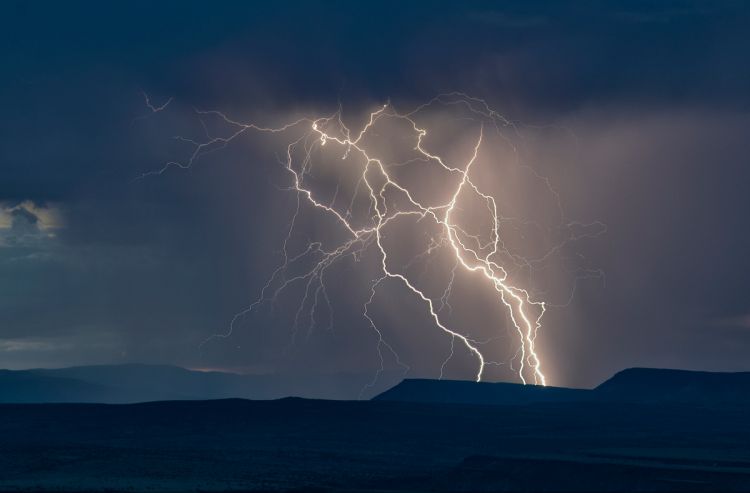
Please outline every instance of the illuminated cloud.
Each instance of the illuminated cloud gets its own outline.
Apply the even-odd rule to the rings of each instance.
[[[24,246],[38,245],[43,241],[55,238],[58,230],[64,227],[64,220],[62,212],[57,206],[49,205],[41,206],[28,200],[17,204],[0,203],[0,246]]]

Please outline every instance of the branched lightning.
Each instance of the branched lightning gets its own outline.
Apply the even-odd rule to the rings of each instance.
[[[204,124],[205,140],[180,139],[193,147],[188,160],[168,162],[162,168],[142,175],[161,174],[171,167],[190,168],[204,155],[224,147],[245,133],[252,131],[284,135],[293,131],[302,135],[291,139],[280,162],[289,176],[288,190],[296,195],[296,205],[281,248],[282,259],[253,303],[233,317],[226,332],[211,336],[207,341],[231,336],[239,320],[266,301],[274,302],[284,290],[295,283],[303,286],[303,294],[294,316],[294,337],[305,324],[308,332],[325,317],[326,326],[332,328],[334,317],[325,277],[332,266],[348,256],[358,262],[366,251],[374,251],[378,258],[378,273],[369,285],[369,296],[363,306],[362,316],[376,337],[379,367],[372,380],[363,390],[373,387],[384,370],[386,353],[391,354],[398,365],[408,371],[409,367],[386,339],[370,311],[379,291],[387,281],[400,284],[421,304],[436,329],[450,339],[450,351],[440,366],[440,377],[460,346],[476,361],[475,379],[480,382],[487,366],[504,364],[486,357],[483,348],[492,340],[478,341],[449,322],[454,281],[459,269],[477,278],[475,282],[492,289],[500,306],[505,307],[519,343],[516,357],[510,362],[522,383],[547,384],[536,340],[548,303],[535,297],[529,290],[511,281],[508,266],[500,263],[511,261],[513,268],[534,268],[571,242],[603,233],[605,227],[599,223],[584,224],[567,222],[572,231],[541,257],[528,259],[509,251],[502,238],[503,224],[516,219],[503,216],[495,198],[475,177],[474,170],[481,158],[489,161],[493,156],[481,156],[486,137],[490,132],[510,142],[505,133],[517,131],[515,125],[490,108],[485,101],[460,93],[452,93],[439,96],[405,113],[399,112],[389,103],[373,111],[359,130],[354,132],[343,123],[341,108],[330,116],[298,119],[277,128],[239,122],[218,111],[196,111],[200,118],[208,116],[219,118],[231,129],[225,136],[210,136]],[[437,105],[461,108],[470,115],[476,129],[471,150],[463,162],[454,164],[426,147],[425,139],[430,129],[417,123],[419,113]],[[331,201],[325,201],[310,179],[314,152],[323,146],[334,146],[342,159],[358,167],[356,187],[348,204],[340,205],[338,185]],[[427,221],[438,228],[439,236],[430,239],[428,247],[405,265],[398,265],[384,239],[386,228],[404,218]],[[443,203],[424,203],[409,185],[399,181],[392,169],[418,162],[438,167],[455,179],[455,186]],[[384,120],[405,123],[414,132],[413,148],[418,157],[399,163],[388,163],[366,143],[377,123]],[[290,245],[303,207],[310,207],[332,220],[343,239],[330,246],[320,241],[311,241],[301,251],[293,252]],[[412,264],[432,256],[435,251],[447,251],[451,255],[450,278],[441,295],[434,299],[423,290],[410,272]],[[463,202],[476,199],[485,205],[492,224],[484,234],[472,234],[456,217]],[[354,219],[355,201],[364,197],[369,210],[364,221]],[[559,207],[560,198],[547,179],[529,168],[554,196]],[[580,278],[599,277],[600,271],[586,270]],[[147,105],[154,112],[161,111],[171,100],[157,108],[146,98]],[[401,208],[390,204],[387,195],[400,198]],[[322,302],[328,309],[319,311]],[[560,218],[564,221],[561,205]]]

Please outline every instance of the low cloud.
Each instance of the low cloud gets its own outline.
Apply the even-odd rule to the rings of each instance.
[[[39,246],[42,241],[56,238],[56,231],[64,227],[64,217],[62,211],[59,207],[50,205],[40,205],[32,201],[27,200],[19,203],[0,203],[0,246]]]

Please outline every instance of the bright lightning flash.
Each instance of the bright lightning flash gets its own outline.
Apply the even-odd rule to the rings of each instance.
[[[356,258],[372,247],[377,254],[379,275],[370,284],[370,295],[363,307],[363,317],[376,335],[380,367],[369,387],[373,386],[384,369],[384,349],[393,354],[399,364],[408,369],[388,342],[368,310],[375,301],[379,287],[388,280],[401,284],[421,303],[437,329],[450,338],[451,352],[440,368],[441,379],[446,365],[453,356],[456,342],[476,360],[476,380],[481,381],[487,365],[503,364],[489,359],[483,354],[482,344],[448,322],[442,311],[448,304],[457,268],[476,276],[476,282],[494,291],[498,303],[506,309],[519,342],[515,369],[521,382],[546,385],[547,381],[535,341],[548,304],[531,295],[529,290],[511,283],[507,266],[501,265],[502,259],[515,259],[527,266],[540,259],[529,261],[510,253],[502,239],[503,218],[495,197],[485,189],[473,173],[489,131],[503,137],[503,131],[516,131],[515,126],[490,108],[484,101],[458,92],[439,96],[407,113],[399,113],[388,103],[371,113],[359,131],[354,133],[344,124],[340,110],[330,116],[318,118],[302,118],[277,128],[266,127],[238,122],[217,111],[198,111],[199,116],[210,115],[219,118],[233,130],[228,135],[199,141],[182,139],[195,147],[187,162],[171,162],[155,173],[161,173],[171,166],[190,168],[200,156],[226,145],[248,131],[282,134],[302,130],[302,136],[287,143],[285,159],[280,160],[291,178],[289,190],[297,195],[296,211],[290,221],[282,251],[283,260],[273,273],[256,301],[234,317],[226,333],[215,335],[208,339],[231,337],[237,322],[264,301],[275,298],[285,289],[296,282],[304,285],[304,295],[295,317],[296,325],[307,306],[311,306],[309,315],[311,325],[315,323],[315,310],[321,300],[330,306],[325,277],[326,271],[339,260],[350,255]],[[384,239],[384,228],[406,217],[432,222],[440,233],[431,243],[425,255],[439,249],[447,249],[455,263],[449,283],[439,299],[432,299],[407,273],[407,269],[396,264]],[[373,133],[378,122],[396,120],[413,131],[413,148],[419,161],[438,168],[452,177],[455,186],[442,203],[426,203],[413,188],[397,178],[388,162],[367,144],[368,136]],[[418,124],[420,112],[437,105],[462,108],[469,114],[476,131],[471,150],[462,162],[454,163],[424,148],[424,139],[430,130]],[[348,206],[337,205],[336,199],[325,201],[310,178],[314,152],[323,146],[336,147],[342,159],[357,166],[357,186]],[[344,237],[331,248],[321,242],[311,242],[300,252],[291,254],[289,246],[303,204],[334,220]],[[481,235],[471,235],[456,217],[463,203],[477,200],[485,205],[490,218],[489,229]],[[578,235],[572,234],[551,249],[558,250],[567,242],[601,233],[604,228],[600,223],[592,223],[595,231]],[[354,201],[364,199],[369,210],[364,221],[354,221]],[[302,259],[312,262],[302,272],[287,276],[291,266]],[[600,271],[586,271],[586,277],[598,276]],[[546,178],[536,175],[555,194]]]

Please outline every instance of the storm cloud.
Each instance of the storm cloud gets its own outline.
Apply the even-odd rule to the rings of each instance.
[[[570,217],[607,224],[607,234],[577,245],[575,250],[607,277],[579,281],[569,307],[551,309],[538,341],[553,384],[589,386],[624,367],[650,366],[747,371],[750,272],[748,220],[750,89],[748,6],[742,2],[579,2],[572,6],[553,2],[471,2],[453,5],[381,3],[369,6],[341,2],[274,5],[133,2],[111,5],[77,2],[45,5],[18,2],[3,6],[0,144],[0,366],[13,368],[136,361],[265,372],[347,372],[369,374],[378,366],[371,340],[349,327],[362,321],[342,314],[341,331],[323,332],[286,350],[288,327],[270,309],[244,321],[236,339],[201,349],[200,342],[226,328],[233,315],[254,299],[273,270],[286,229],[277,219],[294,211],[294,196],[279,190],[288,184],[275,147],[260,135],[250,136],[208,156],[190,171],[175,169],[149,179],[136,178],[190,152],[174,135],[201,135],[194,109],[218,109],[238,119],[274,125],[291,116],[334,111],[340,105],[352,121],[387,100],[402,108],[456,89],[486,99],[497,111],[527,129],[524,161],[553,182]],[[400,351],[416,363],[424,350],[406,337]],[[390,324],[416,325],[415,314],[407,311]],[[155,108],[172,99],[162,112],[146,106],[144,91]],[[438,356],[446,348],[443,340],[430,349]],[[415,364],[429,377],[429,364]]]

